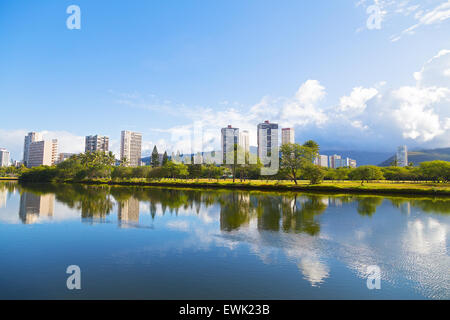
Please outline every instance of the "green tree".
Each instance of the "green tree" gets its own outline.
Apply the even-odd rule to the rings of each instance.
[[[167,170],[167,176],[175,179],[176,178],[186,177],[189,174],[188,169],[186,165],[182,163],[176,163],[172,161],[168,161],[168,162],[165,167],[165,170]]]
[[[238,162],[244,162],[245,164],[245,156],[242,147],[237,144],[234,144],[233,149],[233,163],[231,164],[225,164],[225,167],[229,168],[231,171],[232,178],[233,180],[233,184],[235,181],[237,171],[238,173],[238,168],[243,164]],[[237,156],[242,154],[244,159],[241,159]],[[224,163],[227,159],[223,159]]]
[[[302,146],[298,144],[286,144],[282,145],[280,149],[281,153],[281,170],[294,181],[295,184],[297,184],[297,180],[299,175],[302,168],[311,165],[314,159],[318,154],[318,146],[314,146],[313,141],[306,143]]]
[[[168,158],[167,151],[165,151],[163,155],[162,162],[162,166],[165,166],[167,163],[168,162]]]
[[[201,177],[202,173],[202,165],[200,164],[195,164],[192,162],[193,163],[187,166],[188,167],[189,177],[193,179],[197,179],[197,180]]]
[[[159,156],[158,151],[156,146],[155,144],[153,151],[152,150],[151,161],[151,166],[154,168],[159,166],[160,164],[159,160]]]
[[[435,182],[445,182],[450,181],[450,162],[438,160],[433,161],[429,161],[420,163],[420,169],[423,175],[426,179],[431,180]]]
[[[352,169],[344,167],[340,167],[340,168],[335,169],[335,176],[336,180],[347,180],[349,175]]]
[[[383,173],[381,169],[379,167],[371,165],[365,165],[367,166],[362,166],[355,169],[350,173],[350,179],[355,180],[361,180],[361,185],[363,185],[365,180],[367,183],[371,180],[380,180],[384,179]]]
[[[293,180],[296,185],[297,183],[297,179],[300,173],[300,170],[302,166],[303,162],[302,156],[304,152],[304,147],[297,144],[292,144],[290,143],[282,145],[280,149],[281,153],[281,170]]]
[[[310,151],[308,155],[311,157],[310,160],[312,163],[317,156],[318,158],[320,148],[318,144],[313,140],[308,140],[302,145],[305,147]]]
[[[302,167],[303,177],[311,182],[309,183],[312,184],[317,184],[321,183],[325,175],[325,170],[320,167],[320,166],[312,164],[307,164]]]

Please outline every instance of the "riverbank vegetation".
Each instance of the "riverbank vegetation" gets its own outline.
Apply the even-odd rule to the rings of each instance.
[[[153,160],[150,166],[129,167],[124,163],[116,167],[114,156],[111,152],[107,153],[95,152],[75,155],[55,166],[41,166],[30,169],[24,168],[1,168],[0,176],[9,177],[16,177],[25,182],[73,182],[118,184],[183,185],[194,184],[199,186],[226,187],[297,189],[306,189],[330,191],[332,189],[346,191],[356,190],[361,191],[370,190],[391,192],[397,190],[404,192],[413,192],[450,193],[450,162],[444,161],[436,161],[424,162],[418,166],[398,167],[381,167],[369,165],[356,168],[347,167],[335,169],[323,168],[313,164],[313,159],[318,156],[319,146],[313,141],[307,141],[303,145],[291,144],[281,146],[280,169],[276,175],[264,176],[260,174],[262,165],[258,160],[255,164],[236,164],[226,165],[204,164],[188,164],[178,163],[165,158],[161,165]]]

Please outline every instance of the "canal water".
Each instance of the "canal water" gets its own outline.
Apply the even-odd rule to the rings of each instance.
[[[450,259],[449,254],[450,198],[440,198],[330,194],[279,193],[273,192],[67,185],[22,185],[0,181],[0,299],[317,299],[450,299]],[[68,283],[79,283],[81,289],[68,290]],[[81,272],[67,273],[68,266],[77,266]]]

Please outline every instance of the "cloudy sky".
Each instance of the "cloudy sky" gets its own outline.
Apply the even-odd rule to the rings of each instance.
[[[450,147],[450,0],[424,0],[282,1],[212,1],[200,0],[178,1],[38,1],[6,0],[0,2],[0,145],[10,150],[13,158],[21,160],[24,135],[29,131],[42,131],[46,138],[59,138],[61,152],[83,152],[85,135],[102,134],[110,136],[113,151],[118,152],[121,129],[142,132],[146,153],[156,144],[160,149],[213,149],[219,146],[220,128],[229,124],[250,131],[250,143],[256,145],[256,124],[265,120],[296,128],[296,141],[316,139],[324,149],[393,151],[398,144],[406,144],[411,148]],[[81,9],[81,29],[68,29],[66,8],[74,3]],[[192,135],[202,137],[203,145],[190,146],[185,140]]]

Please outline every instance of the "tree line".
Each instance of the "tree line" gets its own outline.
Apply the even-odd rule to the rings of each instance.
[[[0,176],[17,176],[24,181],[42,182],[47,181],[80,181],[102,179],[122,180],[143,179],[153,180],[168,179],[203,179],[216,180],[228,178],[241,181],[252,180],[290,180],[297,184],[299,180],[308,180],[312,184],[318,184],[325,180],[333,181],[356,180],[362,183],[377,180],[404,181],[432,181],[437,183],[450,181],[450,162],[437,160],[422,163],[418,166],[396,167],[397,166],[383,167],[368,165],[353,168],[345,167],[336,169],[324,168],[314,164],[314,160],[319,156],[319,145],[314,141],[310,140],[302,144],[285,144],[280,147],[280,167],[278,173],[272,176],[264,176],[260,174],[262,165],[258,158],[255,164],[248,164],[249,154],[245,155],[247,164],[238,164],[237,154],[240,147],[236,145],[234,163],[222,165],[210,164],[195,164],[192,160],[190,165],[173,161],[164,153],[161,164],[156,146],[152,153],[150,165],[128,168],[126,158],[117,167],[113,152],[90,152],[78,154],[54,166],[42,166],[29,169],[24,167],[19,168],[11,167],[0,168]]]

